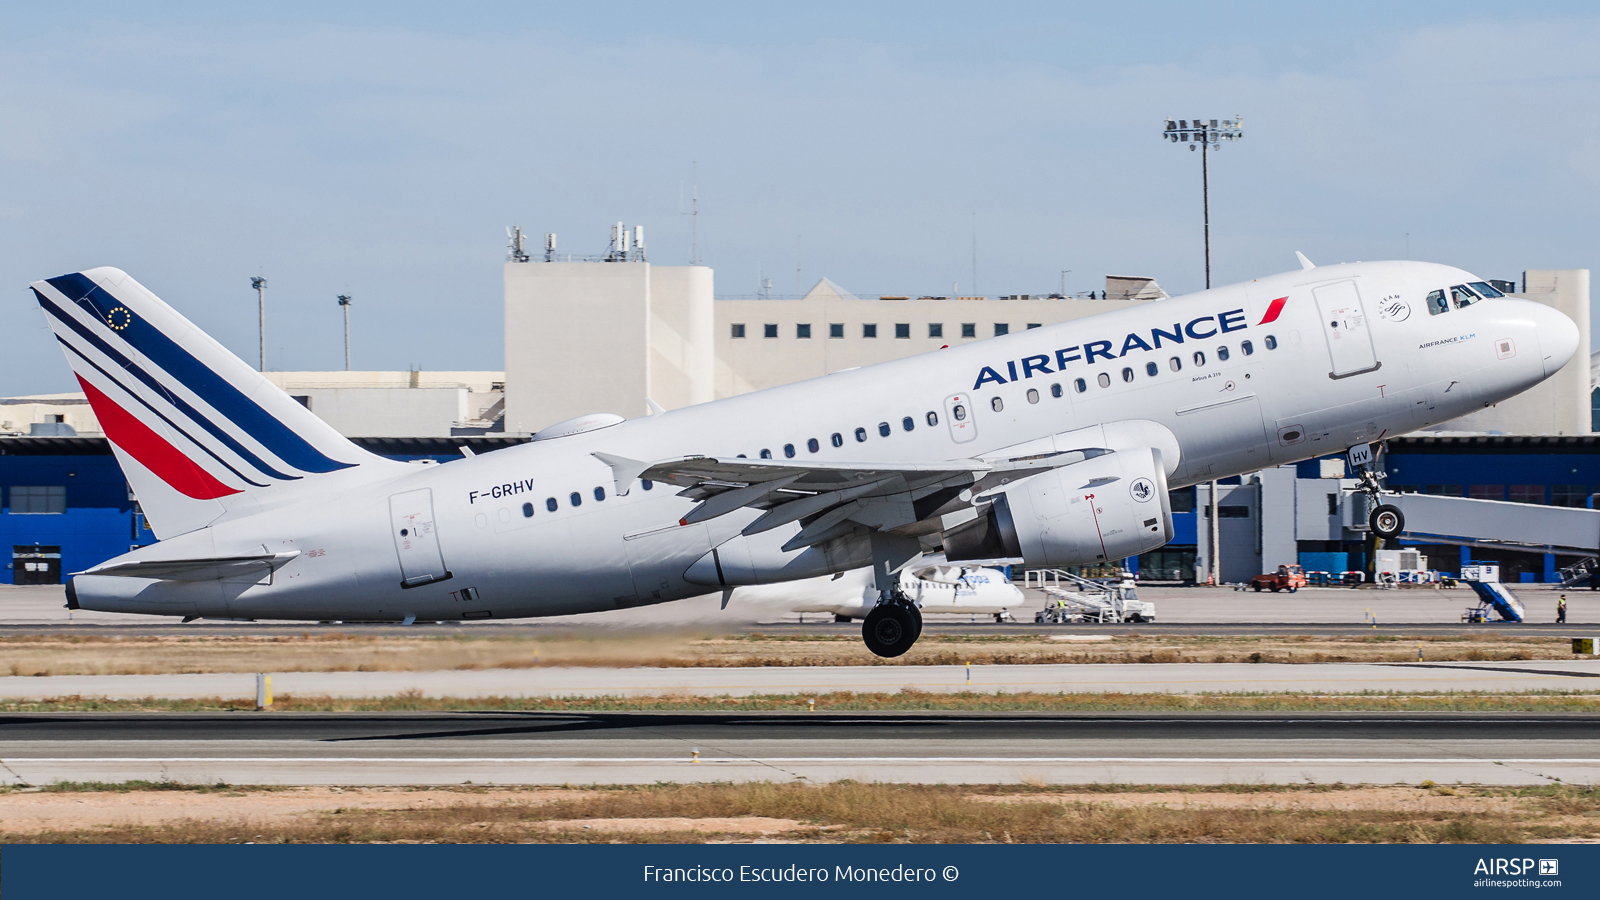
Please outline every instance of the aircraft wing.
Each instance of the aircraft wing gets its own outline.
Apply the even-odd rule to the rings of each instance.
[[[968,459],[926,463],[848,463],[693,456],[646,463],[595,452],[595,456],[612,467],[621,487],[636,477],[680,487],[679,495],[700,503],[680,520],[691,525],[746,507],[765,511],[742,530],[746,537],[799,521],[803,529],[783,546],[786,551],[826,541],[860,527],[883,531],[910,525],[966,503],[957,499],[964,491],[976,494],[1016,479],[1109,452],[1091,449],[1045,453],[1012,459]]]
[[[299,550],[292,552],[238,556],[160,560],[142,560],[117,563],[94,568],[72,575],[86,575],[130,577],[175,581],[203,581],[239,577],[259,577],[274,571],[299,555]]]

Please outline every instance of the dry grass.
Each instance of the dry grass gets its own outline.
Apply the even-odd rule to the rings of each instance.
[[[291,712],[372,712],[525,711],[529,712],[726,711],[862,712],[867,711],[1089,712],[1430,712],[1600,713],[1600,692],[1546,691],[1515,693],[1464,692],[1254,693],[987,693],[969,692],[951,693],[904,690],[896,692],[842,692],[740,696],[478,697],[428,697],[417,691],[375,698],[277,695],[271,710]],[[254,711],[253,700],[242,698],[169,699],[165,698],[111,699],[73,695],[32,701],[0,701],[0,713],[77,712],[189,712]]]
[[[762,839],[804,842],[1343,843],[1509,843],[1600,838],[1600,792],[1562,786],[1532,789],[1465,787],[1370,788],[1249,786],[1192,788],[1121,786],[1022,789],[840,783],[817,786],[799,784],[667,785],[597,789],[515,789],[351,790],[314,798],[213,785],[208,802],[170,816],[134,816],[92,825],[77,817],[71,827],[44,827],[10,833],[8,841],[157,843],[300,842],[690,842]],[[0,793],[0,816],[14,817],[22,797],[36,810],[49,804],[50,796]],[[114,796],[124,812],[143,801],[136,790]],[[81,806],[87,794],[53,794]],[[268,801],[280,811],[262,811]]]
[[[1401,637],[1381,634],[1342,636],[1211,636],[1122,634],[1091,643],[1053,640],[1050,633],[1015,635],[927,635],[905,656],[888,661],[870,654],[855,634],[706,636],[687,633],[540,637],[449,634],[398,636],[306,631],[296,635],[107,636],[81,632],[0,637],[0,674],[16,676],[321,671],[424,671],[557,666],[645,666],[682,667],[1088,663],[1293,663],[1414,661],[1420,643],[1426,662],[1571,659],[1569,640],[1497,630],[1464,635]]]

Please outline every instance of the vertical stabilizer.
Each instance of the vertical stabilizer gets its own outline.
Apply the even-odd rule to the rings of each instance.
[[[106,266],[33,283],[33,290],[155,533],[162,538],[204,527],[244,501],[297,490],[337,472],[368,465],[395,465],[354,445],[121,270]]]

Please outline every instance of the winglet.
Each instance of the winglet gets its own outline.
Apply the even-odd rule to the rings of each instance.
[[[667,411],[662,406],[651,398],[647,396],[645,399],[648,409],[649,415],[654,416],[663,414]]]
[[[1303,270],[1307,270],[1314,269],[1316,266],[1301,252],[1297,250],[1295,254]]]
[[[651,463],[594,451],[591,455],[611,468],[615,483],[615,495],[626,496],[633,481],[649,467]]]

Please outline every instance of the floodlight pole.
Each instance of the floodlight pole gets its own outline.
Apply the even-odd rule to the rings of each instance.
[[[265,373],[265,341],[264,334],[265,324],[264,301],[264,291],[268,281],[265,277],[256,276],[251,278],[252,287],[258,292],[259,345],[259,371]]]
[[[1189,143],[1191,151],[1198,142],[1202,157],[1202,189],[1205,286],[1208,291],[1212,287],[1209,230],[1209,152],[1214,144],[1220,146],[1220,142],[1237,140],[1243,137],[1241,115],[1229,120],[1184,120],[1166,119],[1162,138],[1175,143]],[[1220,584],[1220,526],[1219,485],[1215,479],[1209,483],[1208,505],[1210,522],[1207,561],[1207,580],[1213,584]]]
[[[352,299],[349,295],[338,295],[337,301],[343,312],[344,328],[344,341],[345,371],[351,371],[350,350],[349,311]]]

